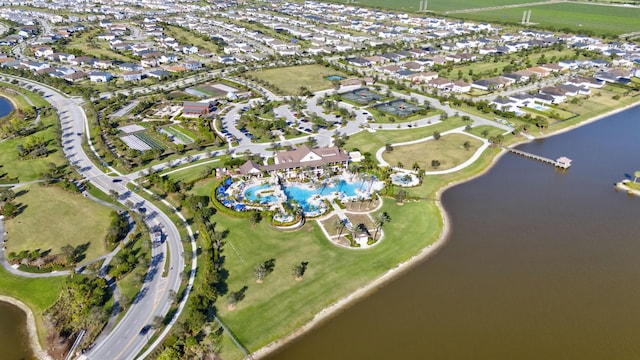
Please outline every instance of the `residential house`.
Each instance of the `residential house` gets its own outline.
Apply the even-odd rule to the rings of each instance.
[[[563,89],[559,87],[553,86],[549,86],[541,89],[540,88],[540,93],[543,94],[548,95],[553,97],[553,102],[554,104],[558,104],[564,102],[566,99],[566,91]]]
[[[186,61],[188,62],[184,62],[183,64],[187,69],[192,71],[201,69],[202,67],[202,63],[198,61]]]
[[[113,77],[111,73],[107,72],[93,72],[89,74],[89,78],[91,82],[109,82]]]
[[[471,84],[461,80],[457,80],[459,81],[455,81],[451,89],[452,92],[461,93],[467,93],[471,91]]]
[[[430,80],[427,82],[427,86],[431,87],[445,91],[448,91],[452,89],[454,85],[453,81],[450,80],[445,78],[435,78],[437,79]]]
[[[87,75],[86,73],[80,71],[74,73],[63,76],[62,78],[65,80],[73,83],[81,81],[85,79],[86,79]]]
[[[123,74],[122,75],[123,80],[127,82],[132,81],[140,81],[142,78],[142,73],[139,71],[131,71]]]

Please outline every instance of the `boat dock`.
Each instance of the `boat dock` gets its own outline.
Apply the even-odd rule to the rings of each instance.
[[[523,151],[506,147],[502,147],[506,150],[512,153],[529,158],[553,165],[553,166],[558,167],[562,169],[566,169],[570,167],[572,160],[566,157],[562,156],[555,160],[533,154]]]

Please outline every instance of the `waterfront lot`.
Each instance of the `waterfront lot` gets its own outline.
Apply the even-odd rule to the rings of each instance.
[[[301,87],[306,87],[313,92],[332,88],[333,84],[331,81],[326,79],[328,76],[335,75],[346,78],[347,75],[336,70],[319,65],[314,64],[312,65],[306,65],[280,68],[249,72],[246,74],[253,77],[267,82],[280,89],[283,95],[298,95]]]
[[[394,147],[393,151],[383,153],[383,157],[391,166],[395,166],[399,163],[403,164],[403,168],[408,169],[412,168],[413,164],[417,163],[421,169],[429,170],[433,169],[431,165],[431,160],[439,160],[440,166],[436,169],[441,170],[449,169],[459,165],[470,158],[482,143],[478,139],[462,134],[454,134],[443,135],[439,140],[431,140],[424,142],[408,145]],[[468,141],[470,148],[465,150],[463,144]]]
[[[73,194],[65,191],[55,186],[46,187],[38,185],[33,185],[16,190],[17,194],[24,193],[16,197],[15,202],[25,209],[13,219],[5,220],[5,226],[8,233],[7,252],[16,252],[39,249],[42,251],[51,250],[51,254],[59,254],[62,247],[68,244],[76,247],[85,245],[84,260],[90,260],[108,252],[104,240],[109,225],[111,209],[90,200],[79,194]]]
[[[407,259],[436,238],[441,228],[441,223],[436,206],[430,202],[409,203],[402,207],[395,205],[395,201],[387,201],[382,210],[390,213],[392,220],[384,229],[386,238],[374,248],[363,251],[339,248],[326,239],[316,223],[311,221],[300,230],[290,233],[274,231],[265,221],[254,228],[247,226],[247,220],[231,218],[224,215],[217,215],[217,220],[230,230],[227,246],[225,268],[229,271],[228,286],[230,291],[237,291],[246,286],[245,298],[237,304],[236,310],[229,312],[225,296],[218,303],[219,315],[230,327],[245,346],[253,351],[274,340],[291,332],[309,320],[322,309],[372,280],[397,264]],[[274,258],[276,266],[273,272],[267,276],[263,284],[256,284],[253,274],[254,265]],[[292,275],[292,267],[304,261],[310,263],[302,281],[295,281]],[[426,225],[410,233],[402,230],[410,224],[419,222]]]
[[[393,199],[385,198],[383,206],[379,211],[387,211],[391,217],[391,222],[384,226],[385,238],[373,248],[365,250],[344,249],[331,244],[314,221],[310,221],[296,232],[281,232],[271,228],[266,219],[254,227],[248,225],[248,220],[225,215],[219,212],[211,219],[218,224],[217,230],[229,230],[224,252],[225,258],[224,268],[230,273],[226,281],[229,292],[239,291],[245,287],[244,296],[233,311],[227,310],[228,296],[221,296],[217,303],[218,315],[232,330],[241,343],[251,351],[255,351],[270,342],[292,332],[312,319],[319,311],[375,279],[399,263],[407,260],[438,238],[442,228],[442,219],[433,198],[436,190],[446,184],[477,173],[486,167],[499,150],[492,148],[483,154],[478,162],[460,172],[430,178],[417,188],[407,189],[411,196],[422,200],[407,202],[399,207]],[[263,284],[256,284],[253,272],[255,265],[270,259],[275,259],[275,270],[266,277]],[[207,180],[196,183],[191,192],[211,196],[218,181]],[[238,348],[225,338],[221,356],[230,359],[240,358]],[[292,274],[292,267],[304,261],[309,263],[303,280],[295,281]],[[412,228],[412,232],[405,232],[408,225]]]

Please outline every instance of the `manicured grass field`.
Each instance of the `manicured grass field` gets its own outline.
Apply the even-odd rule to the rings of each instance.
[[[386,238],[374,248],[364,251],[340,248],[332,244],[325,238],[315,221],[311,221],[297,232],[280,232],[271,228],[265,221],[254,228],[248,225],[248,220],[231,218],[221,214],[214,216],[219,225],[230,230],[225,253],[225,268],[229,271],[228,286],[230,291],[237,291],[246,286],[245,298],[237,304],[236,310],[228,311],[226,297],[222,297],[217,304],[219,315],[229,326],[245,346],[253,351],[270,342],[289,333],[312,318],[320,310],[377,277],[398,263],[407,259],[434,240],[441,230],[441,219],[433,202],[408,203],[403,206],[397,206],[394,201],[388,201],[382,209],[390,214],[392,221],[384,228]],[[275,270],[267,276],[262,284],[255,283],[253,269],[256,264],[270,259],[275,259]],[[303,281],[295,281],[292,275],[292,267],[302,261],[309,262]],[[423,225],[411,232],[406,232],[406,227],[419,223]]]
[[[350,151],[356,147],[362,153],[368,152],[373,154],[387,143],[395,143],[415,140],[433,135],[434,131],[442,132],[466,125],[460,118],[452,117],[443,122],[424,127],[401,130],[377,130],[373,133],[366,131],[362,131],[349,137],[344,148]]]
[[[56,144],[55,137],[55,127],[58,126],[56,116],[52,111],[50,115],[41,117],[41,121],[44,126],[43,130],[25,137],[13,138],[0,142],[0,180],[7,180],[17,178],[18,181],[9,181],[12,182],[28,181],[38,179],[41,174],[48,170],[48,164],[53,163],[59,166],[65,162],[64,156]],[[50,152],[47,157],[33,159],[23,160],[18,159],[17,145],[24,144],[31,138],[36,136],[48,142],[48,148]],[[24,93],[38,106],[42,106],[47,103],[40,97],[24,89]],[[4,83],[0,86],[5,86]]]
[[[462,134],[449,134],[441,137],[439,140],[431,140],[415,144],[394,147],[393,151],[383,153],[383,158],[391,165],[395,167],[399,161],[403,164],[403,168],[411,168],[414,163],[417,163],[421,169],[432,170],[431,161],[436,160],[440,161],[440,166],[436,169],[441,170],[450,169],[460,164],[469,159],[482,144],[478,139]],[[468,150],[462,146],[467,141],[471,144]]]
[[[559,108],[569,112],[580,114],[579,116],[570,119],[566,121],[558,122],[551,125],[545,132],[555,131],[608,112],[625,105],[628,105],[637,102],[637,97],[632,97],[639,92],[633,92],[628,96],[622,96],[615,90],[611,90],[611,86],[607,86],[602,89],[593,89],[591,94],[588,99],[583,100],[577,104],[573,104],[566,102],[558,106]],[[613,99],[616,95],[621,97],[619,100]]]
[[[502,129],[495,127],[487,125],[481,125],[479,126],[473,127],[472,129],[468,131],[470,133],[480,137],[484,137],[487,138],[505,133],[506,132]],[[488,130],[488,134],[486,137],[482,135],[482,134],[484,130]]]
[[[328,89],[333,86],[332,82],[326,79],[327,76],[338,75],[346,78],[347,75],[336,70],[319,65],[314,64],[312,65],[306,65],[273,69],[269,69],[261,71],[257,71],[246,73],[249,75],[263,80],[281,89],[284,95],[294,95],[298,94],[301,87],[307,87],[313,92]]]
[[[245,296],[232,312],[227,309],[227,297],[220,297],[216,306],[220,316],[249,350],[254,351],[272,341],[290,333],[310,320],[322,309],[386,272],[400,262],[407,260],[427,245],[436,240],[442,229],[442,221],[435,202],[431,201],[436,190],[448,183],[481,171],[500,150],[491,149],[484,153],[478,161],[460,172],[439,176],[431,176],[420,187],[408,189],[411,195],[427,199],[398,206],[394,200],[385,199],[381,210],[390,214],[391,222],[384,226],[385,238],[373,248],[365,250],[346,249],[335,246],[326,239],[315,221],[310,221],[300,230],[293,232],[282,232],[272,229],[265,221],[252,228],[247,219],[232,218],[219,213],[212,218],[223,229],[229,229],[230,233],[225,246],[225,269],[229,270],[228,288],[231,293],[246,287]],[[275,259],[275,270],[267,276],[262,284],[255,283],[253,269],[256,264],[270,259]],[[292,267],[303,261],[309,262],[303,280],[295,281],[292,275]],[[222,357],[226,359],[239,359],[237,349],[229,343],[222,350]],[[213,182],[205,187],[203,181],[194,191],[204,193],[213,191]],[[413,231],[406,231],[409,226]]]
[[[576,32],[592,32],[597,35],[616,35],[633,32],[640,31],[640,8],[634,8],[615,6],[608,6],[584,3],[559,3],[550,5],[530,6],[517,8],[499,9],[470,13],[461,13],[454,15],[457,17],[486,22],[520,23],[524,10],[532,10],[531,21],[535,26],[550,27],[557,29],[562,29],[566,28]]]
[[[170,25],[166,25],[165,30],[169,36],[174,38],[181,43],[196,45],[200,49],[205,49],[216,54],[221,53],[221,49],[214,43],[206,40],[200,37],[195,36],[190,32],[178,26]]]
[[[13,275],[0,266],[0,294],[14,298],[24,303],[31,309],[34,314],[39,338],[41,345],[46,346],[45,341],[47,334],[43,321],[43,314],[46,309],[55,303],[59,295],[62,285],[67,277],[65,276],[42,278],[26,278]]]
[[[100,29],[89,30],[82,33],[76,37],[72,37],[69,43],[65,45],[65,48],[76,49],[81,51],[90,56],[100,57],[127,62],[133,60],[125,56],[114,51],[109,48],[109,41],[96,39],[99,34],[104,32],[104,29],[100,28]]]
[[[78,194],[72,194],[54,186],[46,187],[38,185],[33,185],[16,190],[17,194],[26,191],[23,195],[17,196],[15,202],[25,207],[22,213],[11,219],[4,221],[8,233],[7,252],[15,252],[39,249],[43,251],[50,249],[52,254],[59,254],[62,246],[69,244],[75,247],[82,244],[89,243],[85,256],[84,261],[90,260],[108,252],[104,240],[110,220],[109,216],[111,209],[94,202]]]

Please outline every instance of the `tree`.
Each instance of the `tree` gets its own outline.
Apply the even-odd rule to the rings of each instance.
[[[471,146],[471,145],[469,141],[465,141],[463,144],[463,147],[466,149],[464,150],[469,150]]]
[[[304,261],[300,263],[295,265],[292,270],[295,280],[298,281],[302,280],[303,277],[309,263]]]
[[[10,201],[5,201],[2,207],[1,212],[2,210],[2,215],[6,217],[7,218],[12,218],[17,215],[18,209],[18,207],[14,202]]]
[[[337,237],[339,241],[342,232],[346,227],[346,226],[343,220],[338,218],[338,219],[335,220],[334,225],[336,229],[338,232]]]
[[[399,190],[395,195],[396,202],[399,204],[403,203],[407,196],[407,192],[404,190]]]
[[[388,223],[391,219],[388,213],[387,212],[383,212],[374,217],[374,224],[376,228],[373,238],[375,242],[378,233],[386,223]]]
[[[258,263],[254,268],[254,276],[256,279],[256,283],[262,283],[264,279],[267,274],[267,269],[265,265],[265,263]]]
[[[481,135],[486,138],[489,134],[489,130],[488,129],[484,129],[483,131],[482,129]]]
[[[635,171],[634,174],[634,182],[633,180],[634,184],[640,176],[640,171]]]
[[[439,160],[435,160],[435,159],[431,161],[431,166],[434,168],[438,168],[441,164]]]
[[[160,316],[155,316],[152,321],[151,325],[151,329],[156,330],[162,327],[163,323],[163,318]]]
[[[254,227],[262,220],[262,216],[260,212],[256,211],[251,213],[250,218],[251,223],[252,227]]]
[[[73,264],[75,263],[75,259],[76,253],[75,249],[71,244],[67,244],[61,247],[61,252],[69,264]]]
[[[385,151],[387,152],[391,152],[393,151],[393,147],[390,143],[386,143],[385,146]]]

